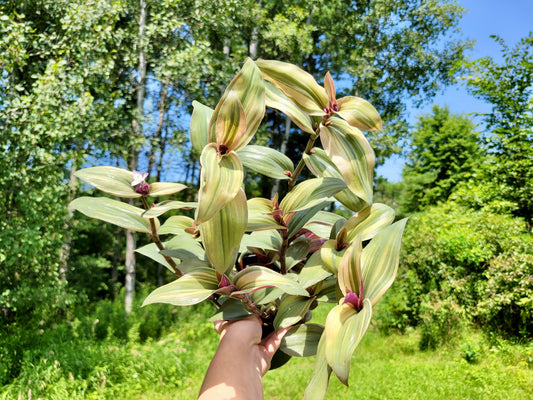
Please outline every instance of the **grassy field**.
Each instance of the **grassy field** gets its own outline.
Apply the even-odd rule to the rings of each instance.
[[[14,381],[0,389],[0,399],[142,399],[146,400],[171,399],[187,400],[196,398],[206,369],[216,347],[217,337],[210,323],[200,313],[189,313],[188,318],[158,340],[149,340],[141,344],[133,327],[129,333],[130,340],[125,342],[111,339],[97,341],[77,338],[74,331],[67,329],[53,331],[36,347],[25,354],[21,375]],[[415,330],[402,335],[384,336],[371,327],[353,357],[349,389],[332,377],[327,399],[460,399],[533,399],[533,346],[513,345],[502,341],[490,347],[479,334],[471,333],[438,350],[421,352],[418,348],[419,335]],[[294,358],[284,367],[269,372],[264,379],[265,399],[287,400],[301,399],[314,365],[314,357],[303,359]]]

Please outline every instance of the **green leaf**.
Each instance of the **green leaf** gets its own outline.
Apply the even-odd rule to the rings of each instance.
[[[235,91],[229,91],[222,104],[217,115],[216,126],[217,144],[218,148],[225,146],[228,151],[233,151],[240,140],[241,140],[246,130],[246,122],[244,110]]]
[[[264,198],[253,198],[248,200],[248,222],[247,231],[255,231],[275,229],[283,229],[284,227],[278,224],[270,214],[273,210],[272,201]]]
[[[326,177],[322,178],[317,178],[309,179],[295,186],[284,198],[280,204],[280,208],[286,214],[293,211],[298,211],[310,208],[325,201],[338,192],[345,189],[346,185],[341,179]]]
[[[163,223],[158,231],[158,235],[169,234],[179,235],[184,233],[184,229],[192,227],[194,222],[193,218],[181,215],[176,216],[171,216]]]
[[[183,190],[187,188],[187,186],[182,184],[169,182],[155,182],[149,185],[149,196],[153,197],[164,196],[174,194]]]
[[[192,145],[195,151],[200,154],[205,146],[209,143],[208,136],[208,126],[214,110],[196,101],[192,101],[193,109],[190,125],[190,136]]]
[[[280,303],[273,323],[274,325],[274,329],[277,331],[283,328],[288,327],[297,323],[305,316],[314,300],[314,298],[290,295],[282,295]]]
[[[322,334],[317,349],[315,365],[312,377],[305,391],[304,400],[322,400],[325,396],[328,386],[330,377],[332,370],[326,359],[326,341],[325,334]]]
[[[275,302],[279,298],[285,293],[283,291],[275,287],[264,287],[266,288],[259,289],[249,294],[251,301],[256,305],[262,305]]]
[[[226,274],[234,265],[247,224],[247,204],[245,192],[241,188],[234,199],[229,202],[210,219],[200,225],[201,236],[207,256],[219,274]]]
[[[185,202],[168,200],[162,202],[155,205],[151,208],[143,213],[143,218],[152,218],[157,217],[171,210],[186,209],[196,208],[197,203],[193,202]]]
[[[303,157],[305,163],[309,170],[317,177],[331,177],[344,180],[343,176],[333,162],[328,157],[325,151],[320,148],[313,148],[310,154],[304,154]],[[348,188],[341,191],[334,195],[335,199],[340,202],[352,211],[358,211],[367,206],[366,202],[360,198]]]
[[[286,267],[288,271],[307,257],[310,249],[310,244],[311,240],[303,236],[300,236],[295,240],[291,243],[287,250],[286,257]]]
[[[283,275],[264,267],[256,266],[248,267],[236,274],[233,278],[233,283],[240,291],[232,293],[235,294],[248,293],[264,287],[275,287],[289,294],[304,296],[308,296],[307,291],[297,282],[287,275]]]
[[[196,218],[196,222],[200,224],[210,219],[221,209],[236,196],[240,189],[243,181],[243,165],[234,151],[220,157],[217,153],[216,145],[210,144],[203,149],[200,160],[202,168],[201,173],[198,205]]]
[[[373,238],[379,230],[389,225],[393,222],[395,214],[394,210],[390,207],[384,204],[378,203],[374,203],[371,207],[363,209],[346,221],[343,227],[346,229],[347,235],[347,241],[351,242],[357,236],[361,235],[363,241]]]
[[[350,125],[363,130],[382,130],[382,122],[378,112],[376,110],[369,102],[361,98],[353,96],[347,96],[338,100],[338,104],[340,108],[337,114],[343,119],[349,123]]]
[[[274,230],[266,230],[262,231],[251,232],[252,234],[244,236],[241,245],[241,249],[245,250],[248,247],[254,247],[264,249],[268,249],[278,251],[280,251],[282,246],[282,240],[280,235],[278,231]]]
[[[140,232],[150,233],[150,222],[142,217],[144,210],[116,200],[102,197],[88,197],[84,196],[73,200],[69,205],[72,209],[77,210],[89,217],[105,221],[124,228]],[[159,226],[159,221],[155,218],[156,228]]]
[[[363,249],[361,258],[364,289],[364,297],[372,302],[373,307],[381,297],[392,284],[396,276],[399,260],[402,234],[408,219],[403,219],[379,231],[367,246]]]
[[[272,82],[265,81],[266,97],[266,106],[279,110],[290,118],[298,127],[304,131],[312,134],[314,133],[312,121],[308,114],[304,112],[280,90],[271,83]]]
[[[315,291],[314,294],[318,302],[337,303],[339,299],[341,294],[338,289],[338,285],[337,278],[332,276],[330,277],[318,282],[315,287]]]
[[[137,198],[141,196],[140,194],[136,193],[131,185],[133,178],[133,173],[127,170],[108,166],[98,166],[80,170],[74,173],[76,177],[90,184],[100,190],[112,195],[125,198]]]
[[[226,300],[224,300],[220,308],[210,319],[210,321],[224,320],[228,321],[237,320],[241,319],[246,318],[254,314],[246,309],[241,301],[236,299],[228,298],[222,298]]]
[[[335,117],[331,117],[328,122],[328,126],[321,126],[320,136],[325,152],[341,173],[349,189],[368,204],[372,204],[373,184],[373,172],[375,164],[375,156],[372,148],[362,133],[358,129],[351,126],[345,121]]]
[[[330,202],[326,201],[317,204],[310,208],[299,211],[294,214],[290,220],[288,227],[288,237],[292,237],[294,235],[310,220],[315,217],[316,214]]]
[[[343,221],[343,217],[337,214],[331,212],[323,211],[318,211],[314,217],[308,222],[304,226],[304,228],[309,230],[319,237],[324,238],[329,238],[333,225],[338,221],[342,219]]]
[[[324,329],[322,325],[309,323],[311,324],[303,324],[292,327],[284,336],[281,342],[280,350],[291,356],[298,357],[307,357],[316,355],[319,341]]]
[[[346,304],[336,306],[330,311],[326,320],[324,335],[326,338],[326,347],[325,352],[327,362],[342,383],[348,386],[348,381],[351,358],[357,346],[368,328],[372,314],[372,306],[369,300],[365,298],[362,310],[357,313],[350,305]]]
[[[206,299],[218,289],[218,282],[215,270],[211,268],[199,268],[196,270],[184,275],[178,279],[166,285],[160,287],[153,291],[144,301],[142,306],[155,303],[163,303],[181,306],[186,306],[196,304]]]
[[[308,114],[320,116],[325,115],[323,109],[328,106],[329,99],[324,88],[317,83],[312,75],[292,64],[280,61],[266,60],[258,60],[256,63],[263,74],[264,78],[278,88],[302,110]]]
[[[165,250],[161,250],[160,253],[181,260],[187,260],[191,259],[200,261],[205,264],[207,263],[206,252],[200,243],[188,234],[184,233],[174,237],[170,240],[164,243]]]
[[[271,148],[264,146],[248,145],[237,152],[244,166],[263,175],[276,179],[280,179],[284,180],[289,178],[294,169],[292,161],[285,155]]]
[[[150,243],[146,245],[136,249],[135,252],[143,255],[155,261],[164,266],[170,271],[174,273],[173,269],[168,263],[160,252],[156,244],[154,243]],[[175,260],[176,263],[179,264],[181,260]]]
[[[322,261],[321,256],[319,251],[317,251],[309,258],[302,269],[298,275],[298,279],[303,288],[307,288],[314,285],[332,275],[332,273],[326,269]]]

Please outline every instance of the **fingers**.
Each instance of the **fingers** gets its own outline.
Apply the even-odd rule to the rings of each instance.
[[[290,330],[291,326],[280,330],[276,332],[274,332],[269,335],[264,339],[263,339],[261,343],[267,351],[270,357],[272,357],[276,351],[277,351],[281,344],[281,342],[286,333]]]

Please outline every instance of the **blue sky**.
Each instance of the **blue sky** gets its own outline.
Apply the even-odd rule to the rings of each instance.
[[[459,4],[467,10],[460,23],[461,36],[476,41],[474,48],[469,54],[471,59],[476,59],[489,56],[500,60],[501,48],[489,35],[497,35],[503,38],[508,46],[514,47],[521,38],[526,37],[533,28],[533,0],[509,0],[505,1],[487,0],[458,0]],[[484,112],[490,109],[489,105],[469,95],[463,86],[457,85],[445,90],[435,98],[433,102],[419,109],[410,109],[410,121],[416,121],[416,116],[430,112],[432,104],[448,105],[452,113],[466,114],[474,112]],[[404,162],[399,156],[391,159],[382,166],[377,169],[377,174],[385,176],[389,181],[396,182],[401,180],[401,171]]]

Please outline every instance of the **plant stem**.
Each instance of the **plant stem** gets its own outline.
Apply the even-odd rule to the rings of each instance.
[[[288,183],[288,187],[289,191],[293,188],[295,184],[298,177],[302,171],[305,165],[305,162],[302,156],[290,179]],[[313,135],[311,135],[304,151],[304,154],[310,154],[315,142],[319,135],[319,130],[317,129]]]
[[[287,229],[281,230],[279,231],[281,235],[282,239],[282,246],[279,253],[280,259],[280,273],[282,274],[286,274],[287,272],[286,259],[286,254],[288,246],[288,227]]]
[[[152,239],[160,251],[165,249],[165,248],[160,239],[157,233],[157,231],[154,218],[149,218],[150,224],[151,235]],[[174,274],[180,277],[184,275],[177,267],[177,265],[173,259],[169,256],[162,254],[162,255],[170,266],[172,267]],[[149,210],[150,208],[145,198],[145,196],[141,196],[142,202],[146,210]]]

